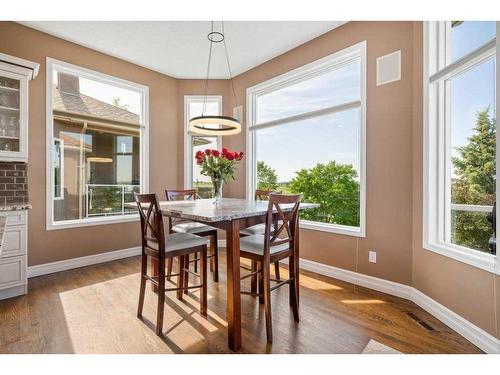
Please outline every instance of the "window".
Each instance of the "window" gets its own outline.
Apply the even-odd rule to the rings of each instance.
[[[54,182],[53,199],[64,199],[64,188],[62,176],[64,175],[63,168],[64,170],[64,142],[62,139],[54,138],[53,157],[53,172]]]
[[[184,165],[184,185],[186,189],[194,188],[201,198],[213,198],[213,190],[211,181],[209,177],[200,174],[200,168],[196,163],[194,156],[197,151],[203,151],[207,149],[220,149],[221,145],[221,141],[220,137],[214,136],[202,136],[188,133],[188,128],[189,120],[194,117],[202,115],[204,105],[205,107],[205,114],[210,115],[220,115],[222,110],[222,96],[208,96],[205,103],[205,96],[184,96],[185,130],[185,141],[184,146],[185,150]]]
[[[321,207],[301,213],[301,225],[305,228],[358,236],[365,236],[365,67],[366,41],[255,86],[247,90],[248,125],[247,130],[247,198],[252,199],[256,189],[270,189],[287,193],[300,193],[304,202],[318,203]]]
[[[496,22],[452,21],[453,22],[426,22],[426,93],[425,136],[424,151],[425,159],[424,234],[424,247],[428,249],[478,267],[491,271],[495,268],[495,250],[489,240],[494,240],[495,232],[489,219],[496,201],[496,144],[496,91],[497,87],[496,66]]]
[[[148,88],[143,86],[48,58],[47,66],[47,93],[47,165],[52,167],[47,169],[47,229],[53,229],[136,220],[137,214],[134,208],[129,208],[126,204],[134,201],[134,193],[147,191],[148,172],[147,166],[147,112]]]

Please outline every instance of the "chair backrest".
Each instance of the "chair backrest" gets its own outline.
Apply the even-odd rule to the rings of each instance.
[[[177,190],[172,190],[166,189],[165,191],[166,197],[168,201],[185,200],[194,200],[198,199],[198,195],[195,189]],[[172,233],[172,227],[177,224],[188,222],[189,221],[184,219],[171,217],[168,219],[169,232]]]
[[[298,216],[300,201],[300,194],[294,195],[271,194],[269,194],[268,207],[266,219],[264,251],[264,256],[269,256],[271,247],[286,243],[290,243],[290,248],[294,249],[295,243],[295,238],[298,227]],[[284,211],[283,204],[289,205],[293,205],[291,210]]]
[[[268,190],[264,189],[256,189],[255,192],[255,200],[267,200],[270,194],[273,193],[277,194],[281,194],[281,191]]]
[[[140,216],[141,226],[142,252],[151,255],[155,255],[156,251],[159,259],[163,259],[165,255],[165,238],[162,215],[159,206],[156,194],[134,194]]]
[[[199,198],[195,189],[179,190],[172,190],[166,189],[165,192],[167,200],[171,201],[178,200],[179,197],[181,201],[182,200],[193,200]]]

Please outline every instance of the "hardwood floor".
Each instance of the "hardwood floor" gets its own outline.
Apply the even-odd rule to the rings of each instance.
[[[198,311],[198,291],[179,301],[175,298],[175,292],[169,293],[166,299],[163,340],[155,335],[153,324],[156,318],[156,297],[151,290],[147,289],[144,309],[145,323],[136,318],[136,313],[139,284],[140,258],[136,257],[29,279],[29,295],[0,302],[0,353],[228,353],[226,334],[225,307],[225,253],[221,250],[220,283],[209,282],[208,319],[203,318]],[[301,322],[296,326],[289,306],[287,288],[280,288],[272,295],[274,343],[270,345],[266,343],[264,311],[254,297],[242,296],[243,353],[361,353],[370,342],[380,343],[403,353],[481,353],[479,349],[411,302],[316,274],[301,271]],[[427,330],[413,318],[411,313],[434,329]],[[250,289],[250,278],[243,282],[242,290]]]

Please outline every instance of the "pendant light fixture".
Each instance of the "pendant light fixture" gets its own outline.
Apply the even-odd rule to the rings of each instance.
[[[206,109],[208,84],[210,72],[212,53],[212,48],[214,43],[223,43],[234,99],[234,103],[236,104],[236,98],[227,49],[224,33],[224,22],[222,22],[221,32],[214,31],[214,23],[212,20],[211,27],[211,32],[206,36],[210,42],[208,62],[207,73],[205,83],[203,107],[201,116],[191,118],[189,122],[189,131],[196,134],[205,135],[214,135],[218,136],[223,135],[233,135],[241,132],[241,124],[235,118],[227,116],[209,115],[205,114]]]

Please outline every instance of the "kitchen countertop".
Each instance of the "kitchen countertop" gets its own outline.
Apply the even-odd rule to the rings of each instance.
[[[24,210],[28,210],[32,209],[32,205],[30,204],[9,204],[11,205],[0,206],[0,211],[11,211]]]

